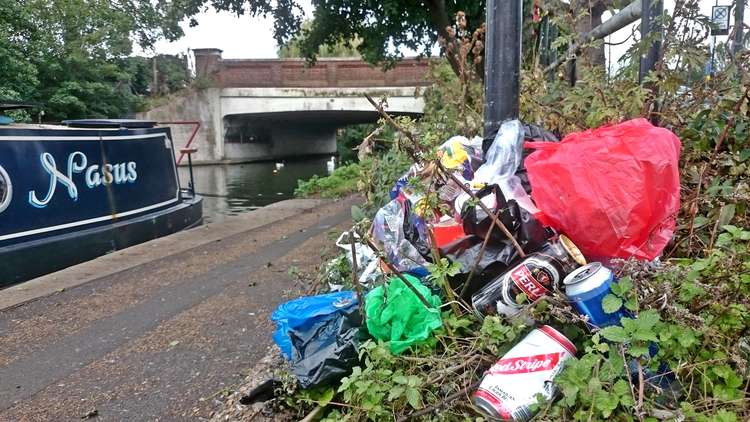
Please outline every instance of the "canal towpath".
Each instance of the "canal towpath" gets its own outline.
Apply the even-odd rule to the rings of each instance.
[[[361,199],[349,198],[340,201],[298,200],[283,201],[258,210],[123,250],[0,292],[0,421],[79,420],[90,416],[102,421],[137,420],[200,420],[210,418],[217,401],[244,378],[243,372],[268,353],[273,327],[268,316],[279,303],[309,291],[311,286],[295,274],[313,274],[323,255],[333,254],[329,239],[351,225],[350,207]]]

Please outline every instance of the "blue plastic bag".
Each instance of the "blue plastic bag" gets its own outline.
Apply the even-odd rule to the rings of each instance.
[[[278,345],[287,360],[292,361],[292,344],[288,334],[289,330],[293,329],[325,319],[336,313],[346,311],[358,304],[356,293],[352,291],[342,291],[321,295],[302,297],[286,302],[278,306],[271,316],[271,320],[277,324],[277,329],[273,335],[274,342]]]

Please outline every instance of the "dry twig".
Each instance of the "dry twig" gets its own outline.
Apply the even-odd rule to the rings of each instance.
[[[462,396],[465,396],[468,392],[477,388],[481,382],[481,380],[478,380],[465,387],[453,394],[447,397],[440,402],[436,404],[414,412],[399,419],[398,418],[398,422],[402,422],[428,414],[432,412],[443,408]]]
[[[358,300],[359,304],[360,313],[364,319],[366,317],[365,308],[364,298],[362,285],[360,283],[357,274],[358,270],[355,241],[354,230],[350,230],[349,233],[351,249],[352,259],[352,280]]]

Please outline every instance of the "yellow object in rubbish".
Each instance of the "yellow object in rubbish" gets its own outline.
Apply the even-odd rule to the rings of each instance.
[[[469,156],[467,152],[460,141],[456,140],[452,140],[449,144],[440,150],[440,161],[443,166],[448,169],[454,169],[462,167],[465,163],[469,161]]]

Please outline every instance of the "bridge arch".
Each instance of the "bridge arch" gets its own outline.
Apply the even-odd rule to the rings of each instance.
[[[195,89],[168,104],[149,111],[143,117],[159,121],[198,120],[202,123],[197,142],[199,151],[195,159],[199,162],[236,162],[284,158],[313,154],[332,154],[336,152],[336,130],[346,125],[378,121],[378,116],[364,96],[365,92],[375,98],[388,97],[388,111],[396,115],[420,116],[425,105],[421,94],[426,85],[427,60],[406,59],[387,72],[373,67],[358,59],[321,59],[313,67],[307,67],[302,59],[227,60],[221,58],[221,50],[213,49],[194,50],[196,58],[196,77],[199,85],[208,86],[203,89]],[[175,126],[173,130],[176,144],[181,146],[181,139],[185,139],[187,128]]]

